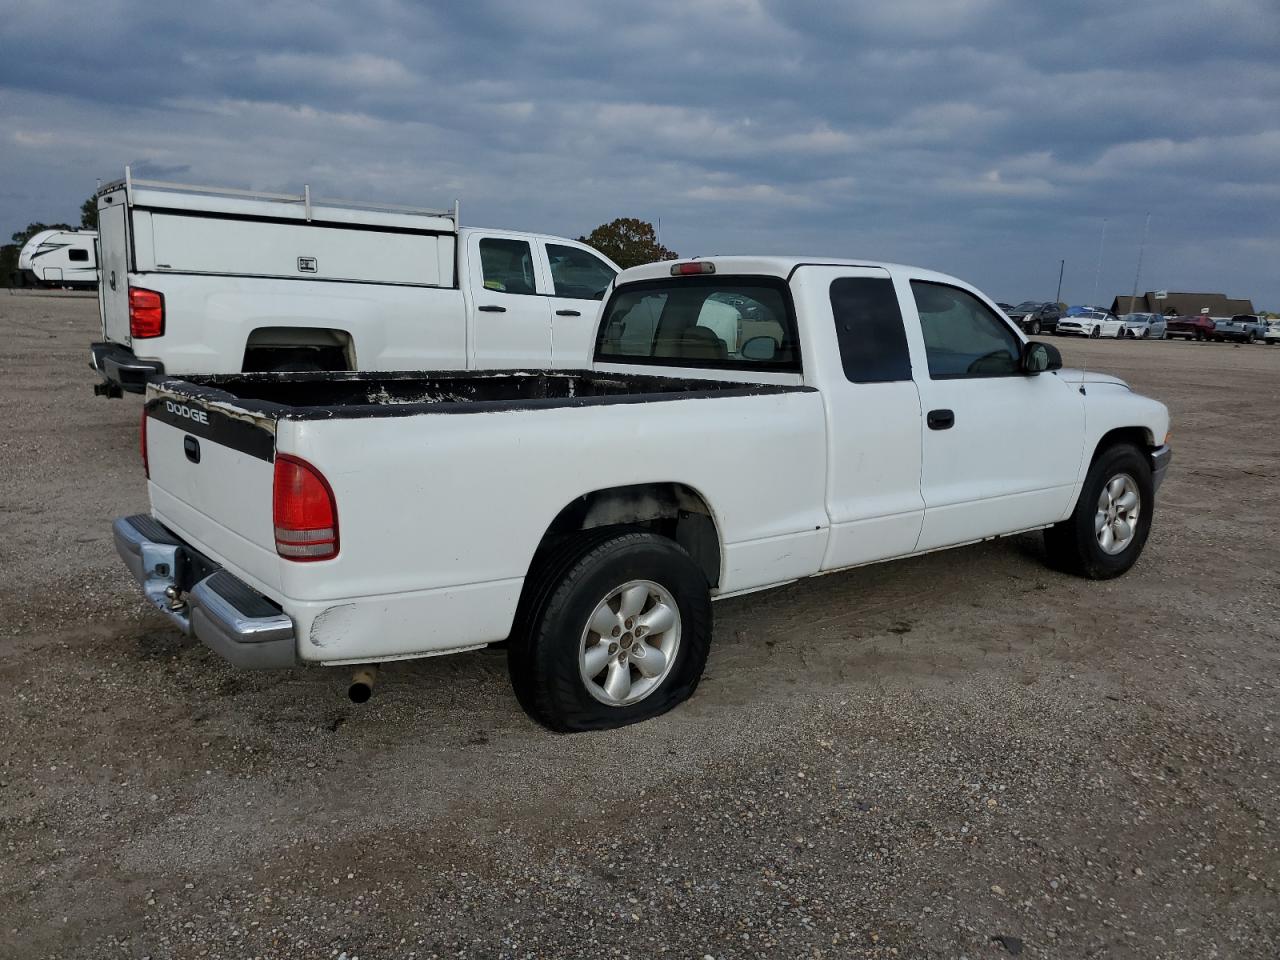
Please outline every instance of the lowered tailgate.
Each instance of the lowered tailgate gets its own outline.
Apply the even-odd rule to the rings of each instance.
[[[264,592],[278,592],[280,584],[279,560],[275,550],[272,510],[276,420],[271,416],[243,411],[228,403],[200,399],[162,387],[150,387],[145,412],[146,433],[144,440],[149,471],[149,492],[154,516],[192,545]]]

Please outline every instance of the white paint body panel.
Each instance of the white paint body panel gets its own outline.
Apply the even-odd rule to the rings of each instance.
[[[709,504],[722,554],[717,595],[740,593],[846,567],[1049,525],[1071,514],[1093,451],[1107,431],[1140,428],[1153,446],[1164,442],[1169,420],[1164,405],[1134,393],[1114,377],[1068,370],[1029,376],[937,381],[930,379],[921,328],[909,285],[913,279],[947,283],[986,297],[948,276],[893,264],[805,263],[779,258],[716,258],[718,273],[766,274],[789,280],[799,327],[804,372],[764,374],[599,363],[595,370],[786,384],[809,389],[770,394],[706,395],[578,406],[486,408],[483,412],[277,420],[276,450],[301,457],[325,474],[337,502],[342,550],[333,560],[309,563],[282,561],[272,550],[268,464],[211,452],[225,490],[183,476],[181,430],[154,423],[150,437],[152,511],[160,520],[278,604],[296,622],[301,660],[316,662],[392,659],[465,649],[507,637],[532,556],[555,516],[576,498],[595,491],[650,482],[684,484]],[[914,379],[893,383],[853,384],[843,374],[829,296],[833,279],[890,277],[899,297]],[[927,411],[943,404],[956,411],[956,428],[933,432],[924,425]],[[669,263],[627,270],[618,283],[668,276]]]
[[[284,328],[335,331],[350,339],[353,369],[374,371],[549,367],[553,362],[552,287],[544,248],[547,242],[583,249],[616,270],[604,256],[577,241],[529,233],[457,227],[449,217],[315,206],[309,222],[298,203],[189,194],[178,191],[134,189],[132,207],[123,187],[98,197],[99,216],[111,222],[101,238],[105,277],[100,285],[103,339],[131,348],[139,359],[160,362],[168,375],[236,374],[243,369],[246,347],[257,329]],[[496,300],[484,286],[477,245],[485,237],[521,239],[531,243],[540,272],[538,296],[499,296],[509,313],[476,313],[478,306]],[[133,343],[129,335],[127,289],[131,286],[155,290],[165,297],[165,334]],[[565,337],[554,359],[557,366],[582,368],[588,366],[600,301],[581,301],[577,335]]]

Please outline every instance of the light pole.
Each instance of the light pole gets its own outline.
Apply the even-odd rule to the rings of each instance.
[[[1138,292],[1143,259],[1151,216],[1149,211],[1146,216],[1137,265],[1130,306],[1130,313],[1135,310],[1136,297]]]
[[[1060,270],[1055,304],[1061,303],[1061,289],[1065,264],[1065,258],[1060,261]]]

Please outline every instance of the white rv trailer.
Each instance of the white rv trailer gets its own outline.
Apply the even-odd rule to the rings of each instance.
[[[97,231],[49,229],[33,235],[19,251],[18,268],[24,282],[36,286],[92,289],[98,285],[97,254]]]
[[[308,187],[298,196],[134,179],[127,167],[125,179],[105,185],[97,194],[102,270],[99,288],[103,340],[91,345],[91,363],[104,379],[94,391],[107,397],[143,391],[149,377],[291,370],[376,371],[588,366],[602,297],[619,268],[589,246],[565,238],[458,226],[458,208],[438,210],[315,198]]]

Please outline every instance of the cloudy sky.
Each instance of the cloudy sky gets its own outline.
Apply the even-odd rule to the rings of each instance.
[[[1276,0],[1056,0],[896,0],[867,3],[808,0],[630,0],[626,3],[518,0],[206,3],[0,0],[0,236],[36,220],[73,219],[98,178],[118,178],[127,162],[139,174],[193,182],[285,190],[443,206],[461,198],[464,222],[576,235],[619,215],[661,220],[663,241],[683,255],[763,252],[856,256],[916,263],[960,275],[1000,299],[1051,298],[1065,257],[1064,299],[1077,303],[1132,290],[1145,214],[1152,216],[1141,283],[1144,289],[1208,290],[1253,297],[1258,308],[1280,309],[1280,8]],[[1104,218],[1107,222],[1100,280],[1095,281]]]

